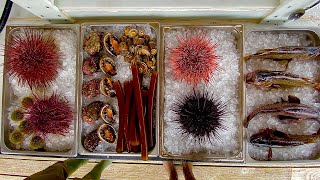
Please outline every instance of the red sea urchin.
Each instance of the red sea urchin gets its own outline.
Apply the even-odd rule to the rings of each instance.
[[[59,59],[62,55],[57,46],[54,38],[49,34],[43,32],[45,31],[31,29],[27,29],[18,33],[14,33],[11,40],[10,39],[7,48],[6,53],[7,58],[6,62],[7,72],[11,77],[17,78],[20,85],[29,85],[31,88],[36,87],[44,87],[48,86],[51,82],[55,80],[58,74],[58,69],[61,65]]]
[[[218,132],[219,129],[223,130],[227,129],[222,123],[226,114],[225,105],[217,99],[215,98],[207,92],[203,93],[198,93],[194,91],[194,93],[186,96],[182,98],[176,102],[174,104],[173,110],[177,117],[174,121],[179,124],[181,132],[184,135],[193,137],[195,141],[204,142],[202,141],[209,140],[211,143],[211,138],[214,137],[220,139]]]
[[[54,93],[52,95],[47,97],[42,97],[36,96],[32,99],[34,100],[33,105],[29,108],[25,108],[25,117],[24,121],[28,124],[25,128],[25,132],[30,132],[30,134],[35,134],[44,137],[48,134],[56,134],[63,135],[67,133],[69,129],[71,122],[74,118],[73,117],[73,112],[67,101],[62,97]]]
[[[195,34],[197,35],[186,34],[185,36],[177,37],[178,44],[179,45],[175,48],[170,49],[169,61],[174,72],[175,78],[184,80],[188,83],[198,84],[200,81],[208,82],[211,74],[216,70],[218,65],[216,61],[219,57],[215,55],[215,44],[212,43],[210,38],[207,38],[205,34]]]

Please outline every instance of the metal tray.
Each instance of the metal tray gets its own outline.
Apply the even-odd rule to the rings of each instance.
[[[74,84],[75,88],[75,92],[73,92],[75,96],[75,103],[73,109],[75,110],[74,115],[74,119],[73,123],[74,127],[74,143],[71,149],[67,151],[63,151],[45,152],[35,151],[17,150],[10,146],[9,139],[8,140],[9,134],[9,126],[10,126],[8,118],[8,110],[7,110],[10,106],[14,98],[14,96],[11,85],[6,74],[5,75],[6,69],[4,65],[3,84],[3,89],[2,96],[3,100],[2,105],[1,141],[1,153],[6,154],[26,155],[39,156],[48,156],[69,157],[73,157],[77,156],[78,146],[77,141],[78,143],[78,135],[77,137],[78,131],[78,118],[77,114],[78,104],[78,100],[77,96],[78,92],[78,77],[79,72],[78,69],[78,48],[75,51],[76,60],[75,64],[76,70],[74,73],[76,81]],[[46,30],[70,30],[74,31],[76,37],[75,38],[77,43],[76,46],[78,45],[78,38],[80,34],[80,25],[60,25],[56,25],[36,26],[7,26],[6,31],[6,45],[8,45],[8,41],[10,41],[12,33],[21,28],[43,29]],[[7,56],[4,56],[4,61],[6,61]]]
[[[79,91],[78,98],[80,103],[79,104],[78,114],[79,118],[79,144],[78,142],[79,150],[79,154],[84,157],[108,158],[127,159],[139,159],[142,153],[129,153],[125,152],[121,153],[118,153],[114,151],[96,152],[90,152],[85,149],[82,144],[84,136],[83,133],[83,122],[81,114],[82,114],[82,107],[83,103],[82,92],[83,76],[82,71],[79,75]],[[83,44],[85,33],[87,29],[93,27],[98,28],[102,28],[116,26],[133,26],[139,27],[139,25],[150,26],[154,33],[157,39],[157,46],[159,50],[160,44],[159,27],[159,23],[154,22],[150,22],[120,21],[114,21],[112,22],[90,23],[85,23],[81,25],[81,40],[79,48],[80,52],[80,64],[79,69],[82,69],[84,57],[85,57],[85,53],[83,50]],[[158,157],[159,151],[158,153],[159,131],[158,125],[159,117],[159,87],[160,83],[158,77],[157,88],[156,100],[155,109],[155,130],[156,142],[153,150],[149,151],[148,156],[150,159],[154,159]],[[159,53],[157,53],[157,70],[159,70]]]
[[[243,140],[245,145],[244,147],[245,155],[245,161],[246,165],[253,166],[266,166],[271,167],[269,166],[278,167],[290,167],[303,166],[305,167],[310,166],[319,165],[319,158],[317,159],[305,160],[276,160],[272,161],[262,160],[256,160],[251,157],[249,153],[248,143],[249,137],[247,137],[248,133],[248,129],[244,128],[244,136]],[[308,44],[311,46],[320,46],[320,40],[319,35],[316,31],[316,29],[301,29],[297,28],[291,29],[284,28],[280,29],[273,29],[269,27],[263,29],[253,28],[249,28],[247,29],[245,39],[249,36],[250,33],[257,32],[265,33],[280,34],[294,34],[305,35],[307,39],[312,43]],[[244,91],[244,110],[245,118],[247,117],[247,113],[246,92],[246,85],[245,81],[243,81]],[[247,63],[243,62],[244,66],[244,70],[246,68],[246,64]],[[318,158],[319,156],[319,151],[317,156]]]
[[[161,25],[161,39],[162,47],[161,45],[160,78],[161,82],[160,87],[160,134],[160,154],[159,154],[161,158],[171,159],[190,160],[194,161],[215,162],[237,163],[244,162],[244,155],[243,146],[244,148],[243,139],[243,134],[242,121],[244,117],[243,110],[244,106],[244,99],[243,92],[244,88],[243,83],[243,63],[242,59],[243,51],[243,26],[238,24],[231,24],[223,25],[225,24],[203,23],[193,23],[185,24],[173,23],[171,24],[167,24]],[[218,156],[203,154],[194,153],[186,154],[182,155],[169,153],[164,146],[164,110],[165,82],[166,77],[165,72],[165,35],[167,31],[174,29],[180,29],[182,28],[204,28],[230,31],[235,37],[235,41],[236,49],[239,55],[239,73],[240,73],[238,97],[239,97],[239,107],[238,111],[240,119],[238,119],[239,123],[239,126],[237,130],[239,135],[238,139],[237,139],[239,147],[238,146],[237,152],[229,156]]]

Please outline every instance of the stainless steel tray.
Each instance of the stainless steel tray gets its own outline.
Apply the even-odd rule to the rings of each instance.
[[[76,66],[77,70],[76,75],[78,80],[75,82],[76,90],[76,104],[77,116],[74,124],[75,128],[74,145],[70,151],[64,152],[42,152],[14,150],[8,144],[8,113],[7,109],[12,101],[12,91],[7,77],[4,73],[3,78],[4,85],[3,90],[1,140],[1,153],[7,154],[42,156],[75,157],[75,156],[87,158],[106,158],[129,159],[139,159],[140,154],[129,153],[103,152],[96,152],[92,153],[84,149],[82,145],[82,140],[83,136],[82,129],[82,120],[81,116],[82,108],[82,96],[81,90],[83,78],[83,73],[81,72],[84,55],[83,57],[82,47],[85,29],[89,26],[108,26],[118,24],[122,25],[143,24],[148,24],[153,28],[156,33],[157,39],[157,44],[159,52],[157,56],[157,67],[159,74],[157,89],[156,114],[156,145],[149,155],[150,159],[160,160],[167,159],[202,161],[208,165],[229,166],[257,166],[280,167],[315,166],[319,165],[319,159],[309,160],[279,161],[258,161],[251,158],[248,152],[248,145],[246,129],[242,127],[242,122],[246,117],[247,108],[246,105],[246,86],[244,80],[244,76],[245,62],[240,59],[240,83],[239,87],[240,107],[240,125],[239,134],[244,134],[239,139],[240,148],[238,153],[231,157],[210,157],[200,158],[196,155],[181,155],[171,154],[166,151],[163,144],[163,140],[164,96],[164,82],[165,76],[164,51],[164,35],[165,31],[172,28],[189,27],[207,27],[221,29],[231,29],[236,38],[236,45],[239,53],[243,54],[243,38],[246,38],[249,33],[254,32],[286,33],[291,34],[303,34],[307,36],[312,43],[311,45],[320,46],[320,37],[319,39],[320,30],[316,31],[307,29],[273,29],[273,27],[260,25],[251,25],[245,27],[246,36],[243,37],[243,29],[242,25],[213,25],[205,22],[197,24],[193,23],[187,24],[183,23],[161,24],[161,34],[159,24],[151,22],[111,22],[107,23],[93,23],[83,24],[81,30],[81,37],[78,25],[60,25],[38,26],[31,26],[32,28],[51,29],[71,29],[75,31],[80,39],[77,52],[80,52],[80,59]],[[31,27],[29,26],[11,26],[7,28],[7,38],[14,29],[18,27]]]
[[[76,82],[74,82],[75,89],[74,94],[75,99],[75,103],[73,107],[74,111],[74,119],[73,123],[74,129],[74,135],[73,144],[71,149],[66,151],[43,152],[37,151],[33,151],[17,150],[12,147],[9,142],[9,130],[10,126],[8,116],[8,109],[14,99],[14,96],[11,85],[6,74],[5,75],[6,69],[4,65],[3,84],[3,91],[2,96],[3,100],[2,105],[1,141],[1,153],[6,154],[26,155],[39,156],[48,156],[69,157],[73,157],[77,156],[78,148],[78,135],[77,137],[78,131],[78,118],[77,114],[78,104],[78,100],[77,96],[78,92],[78,80],[79,75],[78,66],[78,50],[76,47],[75,52],[75,60],[76,58],[75,64],[76,72],[74,72],[74,77],[75,75]],[[36,26],[7,26],[6,33],[6,46],[11,38],[12,33],[21,28],[43,29],[46,30],[70,30],[74,32],[76,45],[77,47],[78,43],[78,38],[80,34],[80,25],[60,25],[56,25]],[[7,57],[5,54],[4,60],[5,62]]]
[[[79,114],[79,144],[78,142],[79,148],[79,154],[86,157],[112,158],[117,158],[122,159],[120,158],[131,159],[137,159],[142,155],[139,153],[129,153],[125,152],[121,153],[118,153],[114,151],[96,152],[90,152],[85,149],[82,144],[84,136],[83,131],[83,121],[81,116],[82,112],[83,99],[82,96],[83,72],[79,73],[79,88],[80,90],[78,96],[79,102],[78,116]],[[85,56],[85,52],[83,50],[83,43],[85,34],[88,29],[92,27],[97,28],[102,28],[101,31],[102,32],[106,31],[103,28],[115,26],[123,26],[121,27],[130,26],[135,26],[138,28],[143,25],[148,26],[153,30],[157,39],[157,46],[159,50],[160,44],[159,27],[159,23],[153,22],[136,22],[132,21],[128,22],[124,21],[115,21],[113,22],[91,23],[85,23],[81,25],[81,40],[79,48],[80,48],[80,65],[79,69],[82,69],[83,61]],[[149,151],[148,158],[154,158],[158,157],[158,153],[159,131],[158,125],[159,117],[159,87],[160,83],[158,77],[157,88],[157,95],[155,107],[156,108],[155,119],[155,123],[156,127],[155,129],[156,141],[155,146],[153,150]],[[157,70],[159,70],[159,53],[157,53]]]
[[[272,161],[260,160],[256,160],[251,157],[249,153],[248,145],[249,143],[248,131],[245,127],[244,130],[244,138],[243,138],[245,146],[244,145],[245,157],[245,161],[246,165],[253,166],[269,166],[280,167],[289,166],[287,167],[296,166],[311,166],[318,165],[319,163],[319,159],[304,160],[276,160]],[[261,33],[282,34],[293,34],[302,35],[306,37],[310,42],[309,46],[320,46],[320,40],[319,35],[316,31],[316,29],[312,30],[311,29],[307,29],[291,28],[293,29],[286,28],[272,29],[272,27],[268,27],[263,29],[255,28],[251,28],[247,29],[245,39],[252,33],[254,32]],[[246,84],[244,80],[243,82],[244,89],[245,87],[244,94],[244,110],[245,118],[246,118],[248,111],[247,113],[246,92]],[[246,68],[246,65],[244,61],[244,68]],[[319,154],[320,152],[318,152],[317,157],[319,158]]]
[[[243,78],[243,63],[242,59],[243,49],[243,26],[238,24],[214,24],[214,25],[207,23],[192,23],[186,24],[172,23],[170,24],[165,24],[161,25],[161,39],[162,47],[161,45],[160,78],[161,82],[160,87],[160,128],[160,157],[170,159],[177,159],[197,161],[226,162],[233,162],[238,163],[244,161],[244,153],[243,148],[244,146],[242,136],[243,135],[242,120],[244,117],[243,111],[244,99],[244,95]],[[240,125],[237,128],[237,132],[239,136],[236,141],[237,141],[239,146],[236,152],[230,156],[208,155],[204,152],[204,154],[193,153],[181,155],[179,154],[174,154],[167,151],[164,146],[164,107],[165,85],[165,80],[166,76],[165,71],[165,39],[164,37],[167,31],[174,29],[175,30],[183,29],[185,28],[206,28],[216,30],[225,30],[232,33],[235,38],[234,42],[237,51],[240,56],[239,59],[239,73],[240,73],[238,86],[239,88],[238,96],[239,98],[239,105],[238,114],[240,118],[236,120],[238,120]]]

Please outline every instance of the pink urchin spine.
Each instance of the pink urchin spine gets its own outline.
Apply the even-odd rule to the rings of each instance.
[[[177,38],[178,43],[178,47],[169,49],[170,51],[169,61],[171,64],[176,79],[182,79],[189,83],[197,84],[202,81],[209,82],[210,75],[217,69],[218,65],[217,61],[218,57],[215,52],[216,45],[212,43],[210,38],[207,38],[205,34],[204,33],[200,34],[193,35],[187,34]]]

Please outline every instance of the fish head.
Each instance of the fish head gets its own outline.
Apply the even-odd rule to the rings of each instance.
[[[269,145],[271,141],[269,141],[273,138],[271,136],[272,132],[272,129],[266,128],[268,129],[261,130],[257,133],[252,135],[250,138],[250,142],[252,145],[259,146]]]
[[[246,83],[251,84],[255,83],[256,79],[256,73],[254,72],[250,72],[246,74],[245,79]]]
[[[265,137],[260,135],[254,134],[256,135],[254,135],[250,137],[250,143],[255,146],[262,146],[267,144]]]

